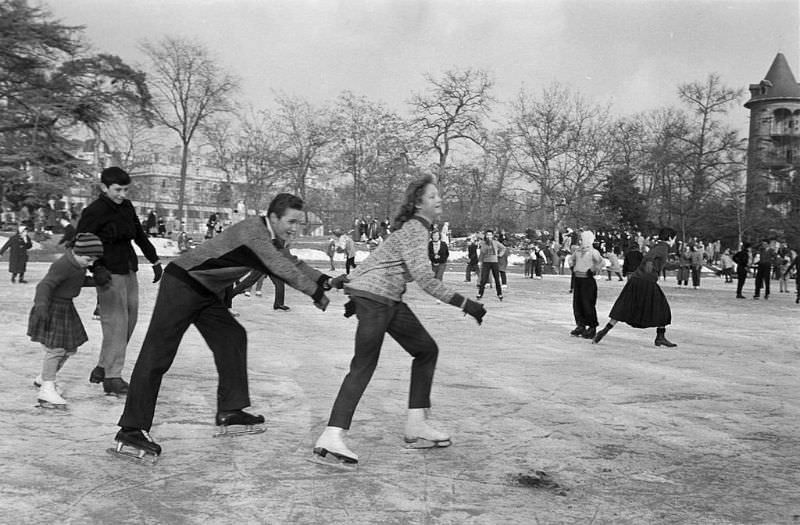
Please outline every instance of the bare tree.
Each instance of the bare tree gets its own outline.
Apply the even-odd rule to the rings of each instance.
[[[153,100],[153,111],[156,121],[173,131],[179,136],[182,147],[178,204],[178,216],[183,219],[186,179],[190,144],[201,123],[213,115],[233,111],[233,103],[229,97],[238,87],[238,80],[216,63],[205,46],[197,42],[175,37],[165,37],[157,43],[143,43],[142,48],[151,61],[152,73],[149,78]]]
[[[583,202],[587,196],[592,197],[603,180],[601,176],[610,158],[611,145],[607,131],[608,109],[587,103],[584,98],[557,84],[543,90],[540,100],[535,99],[523,90],[514,104],[511,120],[514,137],[514,147],[512,151],[513,167],[533,188],[540,201],[540,209],[550,213],[554,231],[560,228],[559,208],[567,204],[571,206],[569,211],[575,219],[590,209],[590,202]],[[541,221],[548,221],[547,215],[541,215]]]
[[[448,190],[447,167],[452,148],[458,142],[472,143],[478,146],[482,146],[485,134],[483,122],[494,100],[491,94],[493,82],[485,71],[471,69],[446,71],[440,79],[426,76],[429,86],[427,93],[414,95],[411,100],[412,120],[419,129],[420,136],[426,140],[430,148],[437,153],[437,175],[440,188],[446,195]]]
[[[331,142],[332,136],[329,111],[325,108],[315,107],[305,100],[279,93],[275,98],[278,108],[273,111],[264,113],[266,120],[270,122],[275,138],[275,148],[280,152],[282,168],[291,183],[291,189],[306,201],[308,197],[309,178],[315,168],[320,151]]]
[[[367,212],[389,215],[398,191],[406,182],[405,175],[413,161],[414,141],[405,122],[397,115],[364,97],[359,97],[350,92],[343,92],[339,98],[333,110],[332,121],[335,138],[331,143],[338,157],[338,164],[343,172],[352,178],[352,213],[356,215]]]

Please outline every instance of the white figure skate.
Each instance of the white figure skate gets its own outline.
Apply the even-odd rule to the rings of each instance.
[[[408,417],[405,428],[405,436],[406,448],[413,449],[441,448],[450,446],[452,443],[448,434],[432,427],[428,424],[428,409],[420,408],[408,410]]]
[[[43,381],[39,390],[38,397],[38,407],[50,409],[66,409],[66,402],[56,390],[55,383],[54,381]]]
[[[358,456],[347,447],[343,440],[346,430],[338,427],[327,426],[316,442],[313,451],[312,461],[325,465],[349,469],[355,468],[358,463]]]

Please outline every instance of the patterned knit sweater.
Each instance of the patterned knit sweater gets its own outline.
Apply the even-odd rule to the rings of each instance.
[[[350,280],[345,286],[345,292],[350,295],[363,297],[387,304],[391,304],[402,301],[402,297],[406,290],[406,283],[414,281],[426,292],[444,302],[449,302],[458,295],[456,291],[445,285],[434,277],[428,256],[428,244],[430,225],[426,220],[418,216],[414,216],[399,229],[395,231],[350,274]]]

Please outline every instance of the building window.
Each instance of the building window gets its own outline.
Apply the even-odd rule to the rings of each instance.
[[[786,161],[787,163],[791,163],[793,159],[793,152],[791,149],[787,149],[786,152]]]

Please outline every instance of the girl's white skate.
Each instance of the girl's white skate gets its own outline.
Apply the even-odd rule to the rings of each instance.
[[[50,409],[66,409],[66,402],[56,390],[55,383],[54,381],[42,381],[38,396],[38,407]]]
[[[420,408],[416,409],[409,409],[404,438],[407,449],[415,449],[441,448],[450,446],[452,443],[449,435],[430,426],[427,421],[428,409]]]
[[[344,435],[346,431],[342,428],[337,427],[327,426],[315,444],[313,451],[312,461],[323,465],[339,467],[349,469],[355,468],[358,463],[358,456],[347,447],[343,440]]]

